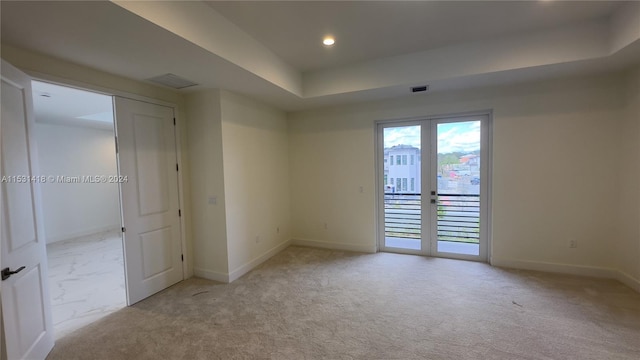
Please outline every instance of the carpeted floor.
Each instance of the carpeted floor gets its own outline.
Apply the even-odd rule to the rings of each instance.
[[[59,340],[48,359],[455,359],[640,359],[640,294],[616,281],[494,268],[481,263],[383,253],[362,254],[296,247],[290,247],[232,284],[223,284],[201,279],[189,279],[131,307],[125,308]]]

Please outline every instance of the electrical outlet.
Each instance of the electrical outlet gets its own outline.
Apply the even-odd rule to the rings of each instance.
[[[569,241],[569,248],[577,248],[578,246],[578,241],[576,239],[572,239],[570,240]]]

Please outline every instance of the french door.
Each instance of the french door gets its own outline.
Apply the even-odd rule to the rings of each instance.
[[[489,156],[490,118],[486,115],[444,117],[398,122],[382,122],[377,124],[378,194],[379,211],[378,248],[382,251],[405,253],[483,261],[487,261],[488,248],[489,170]]]

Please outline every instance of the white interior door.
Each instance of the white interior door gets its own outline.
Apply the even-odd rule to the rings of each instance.
[[[119,173],[124,181],[121,185],[122,208],[124,229],[125,267],[128,303],[133,304],[182,280],[183,276],[179,211],[177,159],[175,136],[174,114],[172,108],[123,98],[115,97],[116,130],[118,141],[118,153]]]
[[[31,79],[2,59],[1,70],[1,115],[0,122],[2,187],[1,244],[0,266],[3,273],[0,289],[6,346],[6,355],[8,359],[44,359],[53,347],[54,343],[47,273],[46,249],[39,197],[34,131],[31,91]]]

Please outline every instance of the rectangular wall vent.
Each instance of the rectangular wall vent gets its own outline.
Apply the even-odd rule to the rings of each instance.
[[[177,89],[181,89],[189,87],[198,85],[198,84],[180,77],[170,73],[158,76],[147,79],[149,81],[157,83],[166,86]]]

